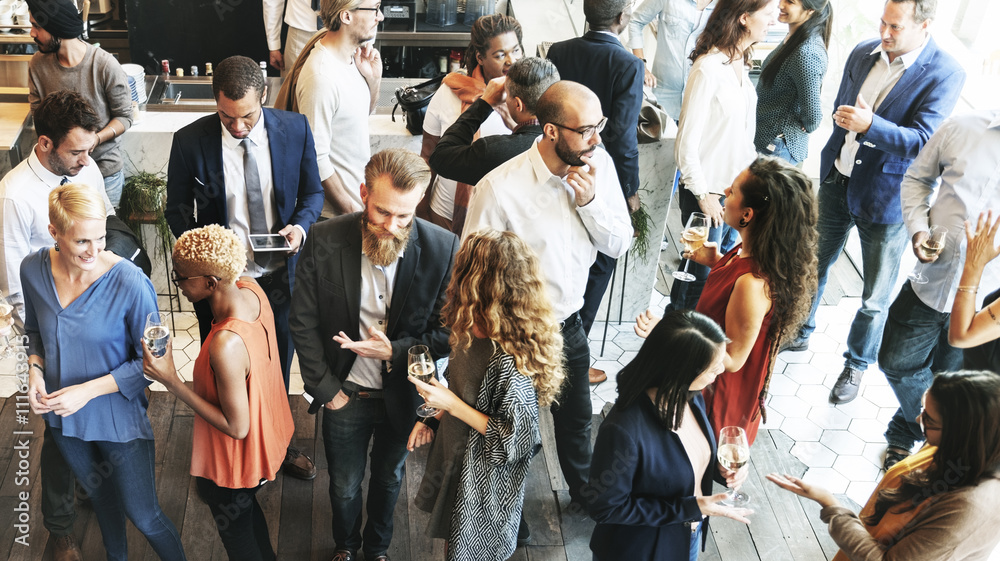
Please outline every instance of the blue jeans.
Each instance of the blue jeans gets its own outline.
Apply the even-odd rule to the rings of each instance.
[[[834,168],[822,183],[819,192],[819,212],[817,228],[819,237],[818,252],[818,288],[809,317],[801,329],[799,339],[807,339],[816,328],[815,318],[832,265],[843,251],[851,228],[857,227],[861,242],[863,269],[862,305],[852,322],[847,341],[848,349],[845,353],[845,366],[862,371],[876,361],[890,298],[899,270],[900,259],[909,242],[905,224],[880,224],[852,215],[847,203],[847,185],[849,180]]]
[[[186,560],[180,538],[174,525],[161,510],[157,497],[154,478],[154,444],[153,440],[137,439],[125,442],[87,441],[63,435],[61,430],[53,427],[51,433],[64,457],[83,487],[90,495],[109,561],[127,561],[126,518],[132,522],[146,538],[160,559],[167,561]]]
[[[112,204],[115,208],[119,208],[124,182],[124,170],[119,170],[119,171],[104,178],[105,188],[107,194]]]
[[[783,136],[774,138],[768,147],[767,147],[759,152],[763,155],[776,157],[786,161],[793,166],[798,166],[802,163],[798,161],[790,154],[790,152],[787,147],[786,139]],[[770,146],[775,147],[770,150]]]
[[[379,555],[385,555],[391,542],[393,529],[393,514],[405,469],[407,434],[401,435],[393,429],[389,422],[384,401],[378,398],[362,398],[355,392],[345,406],[337,410],[323,409],[322,429],[330,479],[329,492],[332,508],[332,530],[337,549],[344,549],[356,554],[362,546],[362,504],[361,487],[365,472],[369,443],[374,439],[370,455],[371,467],[367,500],[367,519],[363,539],[365,558],[372,559]],[[394,415],[406,415],[416,419],[416,411],[393,411]]]
[[[889,309],[888,320],[885,326],[879,358],[879,365],[896,395],[900,405],[889,424],[885,436],[889,445],[909,450],[915,442],[925,440],[916,418],[920,412],[922,395],[930,387],[935,372],[955,371],[962,368],[962,351],[948,345],[949,313],[939,312],[924,304],[913,291],[911,285],[907,282]]]
[[[562,330],[566,377],[557,402],[551,408],[557,453],[561,470],[568,485],[570,498],[574,503],[584,504],[581,489],[588,483],[592,451],[592,407],[588,372],[590,363],[589,342],[584,332],[579,314],[573,314],[563,325]]]
[[[680,281],[675,279],[671,287],[670,302],[665,311],[688,309],[694,310],[698,302],[711,268],[707,266],[702,265],[682,259],[678,266],[678,270],[682,270],[687,262],[687,271],[695,276],[696,280],[689,282]],[[738,233],[733,229],[724,223],[718,227],[711,227],[706,241],[717,243],[722,254],[728,253],[738,242]],[[686,227],[689,217],[695,212],[701,212],[697,198],[686,188],[681,185],[678,189],[678,204],[681,212],[682,228]],[[724,203],[724,196],[720,201]]]
[[[225,488],[206,478],[195,477],[198,495],[203,498],[210,508],[222,541],[230,560],[253,561],[272,561],[276,559],[270,540],[267,524],[256,496],[262,485],[252,488]]]

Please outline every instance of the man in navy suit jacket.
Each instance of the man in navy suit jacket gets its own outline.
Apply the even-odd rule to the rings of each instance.
[[[247,276],[255,277],[267,295],[275,318],[275,332],[286,390],[288,388],[293,350],[288,319],[297,253],[309,228],[318,217],[323,205],[323,194],[319,179],[313,138],[305,116],[261,107],[267,91],[259,66],[247,57],[233,56],[219,63],[213,78],[213,89],[218,108],[217,114],[206,116],[179,130],[174,136],[168,168],[166,218],[174,235],[179,236],[187,230],[215,223],[233,229],[248,246]],[[268,232],[284,235],[291,247],[289,253],[255,254],[249,249],[252,215],[262,206]],[[206,303],[195,303],[203,341],[211,327],[212,314]],[[286,473],[307,478],[315,477],[315,468],[293,452],[291,460],[297,459],[304,471],[286,466]],[[250,182],[259,184],[256,200],[247,191]],[[256,162],[254,167],[246,166],[246,162]]]
[[[843,404],[856,398],[862,374],[877,357],[890,296],[897,277],[901,256],[907,245],[907,232],[903,223],[900,190],[903,174],[936,128],[953,111],[966,77],[956,60],[939,48],[928,32],[934,0],[888,0],[880,24],[881,38],[860,43],[849,56],[835,103],[834,131],[821,154],[821,187],[819,193],[819,289],[813,304],[812,313],[792,347],[803,348],[815,325],[815,315],[831,266],[842,251],[851,228],[857,226],[862,244],[864,288],[862,306],[855,316],[848,338],[845,366],[831,393],[830,402]]]
[[[639,208],[639,182],[637,124],[643,96],[644,62],[626,49],[617,37],[628,26],[633,4],[631,0],[584,0],[584,12],[590,29],[584,36],[553,44],[546,55],[556,66],[562,79],[581,83],[597,94],[607,121],[605,129],[601,133],[604,147],[612,159],[630,212]],[[584,299],[584,305],[580,312],[585,332],[589,333],[617,261],[599,252],[591,268]],[[591,382],[596,383],[606,379],[606,373],[591,369]]]

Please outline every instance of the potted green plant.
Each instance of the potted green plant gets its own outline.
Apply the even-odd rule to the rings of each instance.
[[[152,224],[161,243],[165,242],[168,248],[172,246],[172,239],[170,229],[164,215],[164,209],[166,198],[166,180],[164,174],[140,171],[125,180],[118,213],[120,217],[136,235],[145,248],[150,249],[143,235],[142,224]]]

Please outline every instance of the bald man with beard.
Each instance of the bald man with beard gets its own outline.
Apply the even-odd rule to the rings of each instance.
[[[587,483],[591,458],[591,423],[592,411],[588,373],[590,358],[589,344],[580,316],[590,268],[599,251],[613,258],[621,257],[630,247],[633,231],[614,165],[608,153],[600,146],[600,133],[608,120],[602,115],[600,99],[582,84],[564,80],[551,85],[539,100],[536,113],[544,133],[532,147],[489,173],[477,184],[469,209],[465,230],[466,235],[487,228],[516,233],[539,254],[555,316],[560,319],[568,375],[557,404],[552,407],[558,455],[572,501],[582,504],[581,488]]]

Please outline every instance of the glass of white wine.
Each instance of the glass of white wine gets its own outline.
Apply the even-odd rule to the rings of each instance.
[[[146,345],[153,357],[161,357],[165,355],[167,346],[170,336],[170,332],[167,326],[167,314],[160,312],[153,312],[148,314],[145,325],[143,335]]]
[[[693,253],[702,247],[707,239],[709,231],[709,223],[707,215],[697,212],[691,214],[687,222],[685,229],[682,233],[681,240],[687,253]],[[697,278],[687,270],[691,259],[687,259],[685,263],[683,270],[673,272],[672,276],[677,279],[686,282],[692,282]]]
[[[408,352],[408,371],[409,375],[424,383],[429,384],[434,376],[436,371],[435,364],[426,345],[417,345],[410,348]],[[418,407],[416,411],[418,416],[425,417],[430,417],[437,414],[438,410],[429,406],[425,403]]]
[[[721,429],[719,436],[717,456],[721,465],[731,471],[736,471],[743,467],[750,459],[750,449],[745,431],[742,427],[734,426],[728,426]],[[738,508],[743,508],[749,505],[751,500],[749,495],[736,489],[730,489],[727,498],[723,501],[725,505]]]
[[[0,341],[3,345],[0,345],[0,359],[7,358],[14,355],[14,345],[12,342],[14,323],[13,313],[14,307],[0,294]]]
[[[935,259],[945,248],[948,231],[946,227],[934,225],[930,227],[928,236],[920,245],[917,250],[924,259]],[[928,278],[921,273],[926,264],[921,260],[914,269],[907,277],[913,284],[927,284]]]

